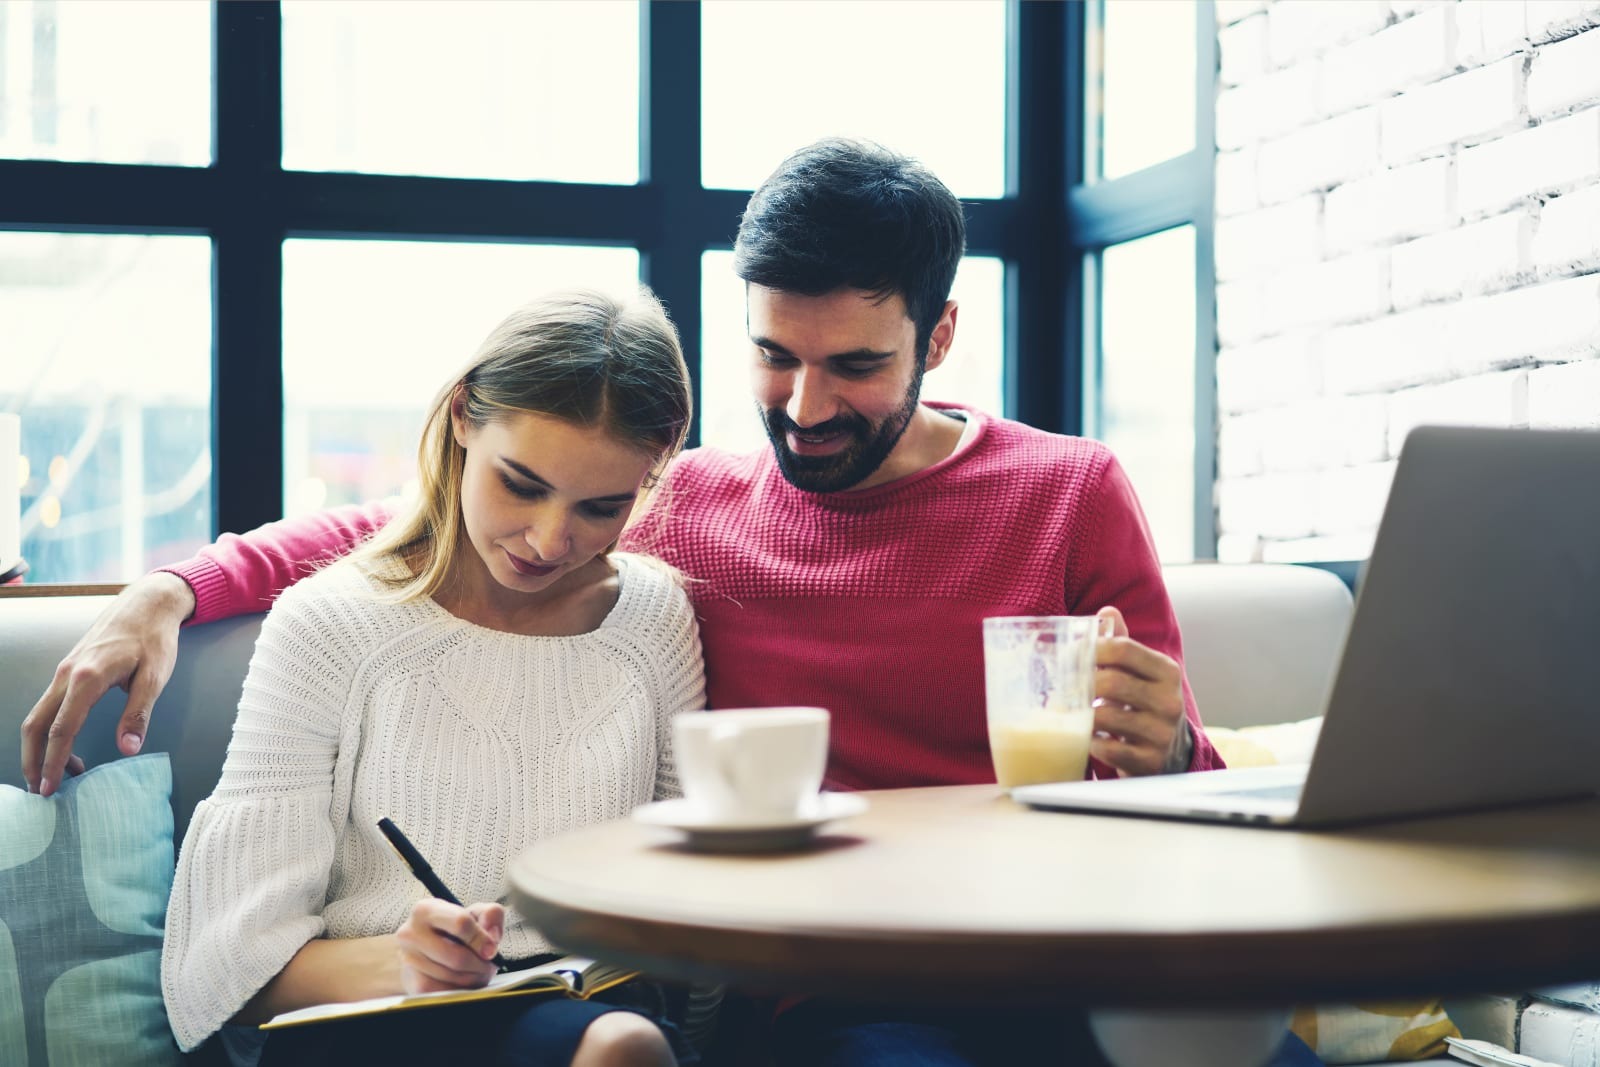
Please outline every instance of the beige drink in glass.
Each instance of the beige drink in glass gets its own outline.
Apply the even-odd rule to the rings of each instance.
[[[1006,790],[1021,785],[1082,779],[1086,771],[1092,731],[1096,637],[1110,634],[1110,622],[1096,617],[1044,616],[984,619],[986,694],[990,744],[998,783]]]

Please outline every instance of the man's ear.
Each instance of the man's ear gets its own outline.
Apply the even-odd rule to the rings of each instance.
[[[939,319],[930,335],[925,370],[932,370],[941,364],[950,351],[955,334],[958,311],[958,303],[949,299],[944,306]]]
[[[450,416],[452,432],[457,444],[464,449],[467,447],[467,433],[468,425],[466,417],[466,402],[464,386],[458,385],[452,395],[450,403]]]

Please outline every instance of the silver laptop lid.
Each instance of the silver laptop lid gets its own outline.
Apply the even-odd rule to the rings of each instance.
[[[1600,432],[1423,427],[1408,436],[1366,572],[1296,822],[1328,823],[1538,800],[1594,792],[1600,783]]]

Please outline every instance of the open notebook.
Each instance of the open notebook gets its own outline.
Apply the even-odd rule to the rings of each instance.
[[[1018,787],[1012,798],[1035,807],[1283,826],[1322,826],[1591,795],[1600,790],[1600,657],[1594,648],[1600,628],[1600,432],[1424,427],[1412,431],[1403,449],[1309,765]],[[1284,707],[1280,718],[1288,722],[1317,714],[1316,708]]]
[[[331,1021],[381,1013],[428,1008],[508,996],[548,993],[557,993],[577,999],[584,999],[631,979],[637,972],[576,956],[565,956],[534,967],[497,974],[486,986],[468,990],[450,990],[420,994],[387,996],[358,1001],[317,1005],[277,1015],[259,1028],[266,1030]]]

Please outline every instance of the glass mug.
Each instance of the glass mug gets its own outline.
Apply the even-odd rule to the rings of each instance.
[[[1086,771],[1094,720],[1095,646],[1098,639],[1112,636],[1114,624],[1109,616],[1021,616],[985,618],[983,624],[987,717],[991,751],[998,783],[1006,790],[1022,785],[1083,779]]]

